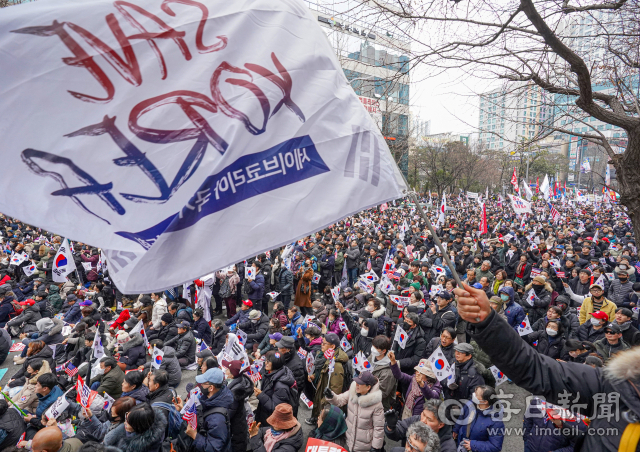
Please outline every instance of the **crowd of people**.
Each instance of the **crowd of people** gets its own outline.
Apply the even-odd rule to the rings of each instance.
[[[11,349],[16,369],[0,396],[0,450],[161,452],[299,451],[310,437],[336,444],[350,452],[391,451],[390,441],[401,443],[393,452],[469,451],[496,452],[504,448],[506,403],[498,395],[499,384],[515,384],[532,393],[521,430],[524,451],[617,450],[623,438],[636,449],[639,435],[629,431],[640,419],[640,338],[638,327],[640,269],[633,227],[621,207],[612,204],[556,203],[560,218],[552,218],[545,202],[533,203],[533,213],[521,217],[499,198],[485,199],[487,233],[480,235],[483,212],[476,200],[450,198],[444,222],[430,209],[436,232],[452,265],[448,266],[415,205],[405,200],[364,211],[284,247],[280,247],[178,287],[151,294],[123,294],[110,282],[108,268],[97,247],[77,242],[72,245],[77,269],[63,284],[52,281],[52,262],[64,239],[7,217],[1,217],[2,253],[0,264],[0,365],[7,360]],[[197,377],[178,395],[185,370],[197,370]],[[301,402],[311,409],[309,417],[298,416]],[[19,263],[12,257],[27,254]],[[465,286],[457,285],[454,272]]]

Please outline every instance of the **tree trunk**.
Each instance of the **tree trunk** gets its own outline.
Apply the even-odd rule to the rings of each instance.
[[[627,213],[632,222],[634,230],[634,238],[638,247],[638,239],[640,239],[640,129],[627,130],[628,138],[628,144],[624,153],[615,155],[612,162],[616,170],[616,177],[618,184],[618,191],[620,194],[620,203],[628,209]]]

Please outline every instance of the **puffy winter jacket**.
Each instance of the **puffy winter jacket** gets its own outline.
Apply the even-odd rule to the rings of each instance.
[[[225,345],[226,337],[229,332],[229,327],[225,325],[221,328],[214,331],[213,333],[211,345],[211,350],[214,355],[215,356],[219,354]]]
[[[180,335],[180,334],[164,344],[164,346],[169,346],[173,347],[176,351],[176,359],[186,358],[190,364],[191,363],[195,362],[195,355],[197,346],[192,332],[187,330],[184,334]]]
[[[234,401],[233,393],[226,387],[224,387],[212,396],[208,398],[201,398],[200,401],[202,408],[203,425],[202,429],[206,431],[206,436],[198,433],[193,443],[192,449],[198,452],[231,452],[231,441],[229,428],[224,415],[220,413],[207,414],[208,411],[215,408],[224,408],[229,410]]]
[[[168,386],[175,388],[180,384],[182,375],[182,370],[175,353],[175,349],[169,346],[163,347],[163,353],[164,353],[160,369],[167,371],[168,375]],[[151,369],[151,362],[144,364],[145,369]]]
[[[276,406],[283,402],[292,405],[295,417],[297,414],[297,409],[299,405],[299,395],[300,391],[297,387],[295,377],[289,368],[285,367],[269,373],[263,368],[261,372],[263,376],[262,381],[262,392],[257,396],[259,404],[255,412],[256,418],[256,422],[260,422],[264,426],[268,426],[267,418],[272,414]],[[295,388],[295,393],[291,390]]]
[[[254,343],[260,343],[265,336],[269,330],[269,317],[265,314],[261,312],[261,316],[257,323],[255,323],[251,320],[241,324],[238,324],[238,329],[240,329],[247,334],[247,340],[245,345],[247,349],[252,348]]]
[[[502,420],[502,409],[498,412],[491,407],[484,411],[477,409],[473,403],[468,401],[463,407],[461,416],[453,428],[453,432],[457,434],[457,442],[459,446],[466,439],[470,439],[471,451],[484,452],[501,452],[504,438],[504,424]],[[472,412],[474,413],[469,429],[466,422],[462,423],[461,420],[468,421]],[[497,430],[501,433],[496,434]],[[470,430],[468,435],[467,430]]]
[[[334,394],[333,398],[327,400],[328,402],[339,407],[347,405],[347,415],[346,420],[348,428],[346,433],[348,449],[351,452],[370,452],[371,449],[382,449],[384,441],[384,409],[382,403],[382,394],[377,383],[371,389],[367,394],[359,396],[356,392],[356,382],[353,381],[348,391],[341,394]]]
[[[265,280],[263,274],[259,272],[256,276],[255,280],[249,282],[250,288],[251,286],[251,291],[248,295],[248,299],[255,301],[261,301],[264,294],[265,284]]]
[[[162,449],[162,442],[165,436],[165,432],[167,425],[167,419],[162,409],[154,408],[155,419],[151,427],[141,434],[135,433],[131,434],[126,432],[124,422],[105,435],[104,442],[105,446],[112,446],[116,447],[123,452],[160,452]]]
[[[126,364],[126,370],[132,370],[144,365],[146,361],[146,352],[144,340],[140,333],[133,333],[131,336],[129,341],[123,344],[120,356],[119,362]]]
[[[304,435],[303,430],[299,424],[292,429],[292,434],[287,438],[282,439],[276,442],[270,452],[298,452],[303,445]],[[252,452],[266,452],[266,448],[264,446],[264,435],[270,428],[261,428],[259,434],[252,437],[250,443]],[[233,449],[237,451],[241,449]]]
[[[279,280],[280,294],[285,295],[292,296],[294,291],[293,288],[293,275],[291,271],[285,267],[283,267],[279,275]]]
[[[232,427],[231,447],[233,451],[247,451],[247,445],[248,427],[246,419],[245,401],[253,395],[253,390],[254,386],[251,380],[243,373],[229,382],[227,386],[233,395],[234,399],[229,411],[229,416]]]
[[[515,302],[515,290],[511,287],[506,286],[501,288],[498,292],[498,297],[502,292],[509,296],[509,301],[504,306],[504,312],[510,325],[515,329],[518,327],[525,318],[525,314],[524,310],[521,305]]]
[[[5,326],[20,328],[21,332],[28,333],[33,332],[37,332],[36,322],[42,318],[40,312],[40,310],[37,304],[30,306],[26,306],[22,313],[7,322]]]
[[[393,347],[396,358],[400,365],[402,371],[408,373],[413,373],[415,365],[416,366],[424,354],[426,347],[426,343],[423,332],[420,326],[416,326],[416,327],[408,331],[409,337],[404,349],[400,348],[399,344],[395,343]]]

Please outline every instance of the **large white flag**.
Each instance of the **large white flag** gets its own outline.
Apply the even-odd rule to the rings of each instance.
[[[10,193],[18,184],[25,188],[19,197],[0,197],[0,212],[105,250],[111,279],[126,294],[167,289],[294,240],[358,211],[402,196],[405,184],[379,130],[349,84],[317,18],[300,0],[239,2],[223,0],[191,1],[185,6],[161,0],[139,0],[133,3],[101,0],[42,0],[5,9],[0,16],[0,87],[4,178],[0,179],[0,193]],[[314,215],[299,215],[313,206]],[[33,103],[41,105],[34,116]],[[298,218],[283,224],[282,218]]]
[[[69,241],[65,238],[59,248],[57,253],[54,258],[52,265],[52,278],[54,282],[66,282],[67,280],[66,275],[76,270],[76,266],[69,245]]]
[[[446,204],[446,196],[444,192],[445,191],[443,191],[441,204],[437,223],[439,224],[437,225],[443,225],[445,224]]]
[[[509,198],[510,198],[512,207],[515,213],[517,214],[532,213],[531,207],[531,203],[528,202],[522,198],[514,195],[508,194]]]
[[[548,175],[545,174],[545,178],[544,178],[542,183],[540,186],[540,192],[542,195],[543,199],[547,200],[550,196],[550,186],[549,182]]]
[[[531,200],[533,197],[533,193],[528,183],[523,179],[522,181],[522,185],[524,190],[525,195],[528,201],[532,201]]]

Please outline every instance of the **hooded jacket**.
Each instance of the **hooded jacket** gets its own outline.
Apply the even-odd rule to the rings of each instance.
[[[283,402],[292,405],[294,412],[294,416],[296,416],[299,403],[299,396],[295,395],[295,400],[292,400],[294,395],[291,390],[297,384],[293,374],[289,368],[283,367],[270,373],[266,373],[264,366],[261,372],[263,376],[262,381],[262,392],[257,396],[259,404],[255,412],[256,418],[256,422],[260,422],[264,426],[269,425],[267,419],[273,412],[276,406]],[[301,391],[296,387],[297,394]]]
[[[210,414],[205,416],[206,412],[214,408],[225,408],[229,411],[234,401],[233,393],[224,385],[218,392],[209,398],[201,397],[200,402],[204,418],[202,430],[206,430],[206,436],[198,433],[193,443],[192,449],[198,452],[226,452],[231,451],[230,433],[224,415],[217,413]]]
[[[372,373],[378,380],[379,386],[382,393],[382,401],[385,411],[389,410],[393,402],[396,398],[396,393],[398,381],[394,376],[392,371],[389,357],[385,355],[383,358],[377,361],[372,355],[369,360],[372,366]]]
[[[144,365],[146,361],[146,353],[143,336],[139,333],[134,333],[127,342],[123,344],[120,356],[119,362],[126,364],[126,370],[132,370]]]
[[[313,401],[314,405],[314,413],[318,413],[325,401],[324,390],[328,387],[336,394],[342,393],[344,389],[344,375],[350,371],[348,363],[349,359],[347,355],[341,347],[337,347],[334,355],[335,359],[334,371],[331,375],[330,382],[328,379],[328,373],[330,361],[325,359],[322,353],[317,354],[314,368],[315,372],[315,376],[313,382],[316,388]]]
[[[162,441],[164,440],[167,423],[166,417],[163,411],[155,407],[153,410],[155,417],[153,424],[149,429],[142,433],[127,434],[124,423],[123,423],[107,434],[104,439],[104,444],[108,446],[115,446],[123,452],[160,452],[162,449]]]
[[[182,370],[175,353],[175,349],[169,346],[164,346],[163,351],[164,353],[160,369],[168,372],[168,386],[175,388],[180,384],[182,375]],[[145,370],[151,369],[151,362],[144,364]]]
[[[515,301],[515,293],[514,288],[507,286],[501,288],[498,292],[498,297],[502,292],[509,296],[509,301],[504,304],[504,313],[507,318],[508,323],[515,329],[518,327],[525,318],[526,315],[522,306]]]
[[[28,333],[37,331],[36,322],[42,318],[40,312],[40,310],[37,304],[30,306],[25,306],[25,308],[21,314],[10,320],[6,324],[6,326],[11,327],[16,327],[20,328],[22,332]]]
[[[400,348],[399,344],[395,343],[393,347],[396,358],[400,365],[402,371],[408,373],[414,373],[414,367],[417,365],[424,354],[426,347],[426,343],[423,332],[420,326],[416,324],[415,328],[408,331],[409,337],[404,349]]]
[[[64,325],[64,321],[54,318],[51,319],[46,318],[36,321],[39,334],[38,340],[43,341],[46,345],[60,344],[64,340],[64,336],[62,334],[62,330]]]
[[[27,427],[21,414],[16,410],[9,407],[6,411],[0,418],[0,431],[7,433],[0,445],[0,450],[8,449],[16,445],[23,434],[24,434]]]
[[[49,287],[49,293],[48,300],[54,310],[55,313],[57,313],[62,309],[63,301],[59,293],[59,289],[57,285],[51,284]]]
[[[367,326],[367,336],[363,337],[361,333],[362,326],[352,318],[350,314],[346,312],[341,315],[352,336],[353,352],[356,356],[360,351],[366,356],[370,355],[373,337],[377,336],[378,321],[372,318],[365,319],[363,326]]]
[[[332,404],[340,407],[347,404],[347,415],[346,420],[348,428],[346,435],[348,448],[349,452],[370,452],[371,449],[379,449],[383,447],[384,439],[384,409],[382,403],[382,394],[377,383],[376,383],[367,394],[359,396],[356,392],[356,382],[354,381],[350,386],[349,390],[328,400]]]
[[[453,305],[453,301],[452,301],[441,309],[436,304],[436,311],[435,315],[429,307],[426,311],[419,316],[419,326],[421,327],[424,334],[424,339],[427,343],[435,337],[440,335],[442,331],[445,327],[451,327],[455,329],[457,323],[458,315],[456,308]]]
[[[539,330],[522,337],[538,351],[538,352],[555,359],[559,359],[568,360],[569,356],[566,350],[564,349],[566,340],[563,335],[561,335],[554,337],[549,336],[546,332],[546,328]]]
[[[180,334],[167,342],[163,345],[173,347],[176,351],[176,359],[186,358],[189,363],[195,362],[195,355],[197,346],[192,332],[187,330],[184,334],[180,335]]]
[[[580,410],[580,414],[591,416],[594,411],[595,404],[600,402],[596,394],[619,394],[619,398],[615,409],[622,413],[629,413],[619,416],[607,416],[602,413],[612,405],[599,407],[589,426],[596,431],[617,431],[615,435],[586,435],[582,450],[616,452],[619,446],[622,434],[629,425],[629,419],[640,418],[640,397],[632,386],[632,381],[637,387],[640,383],[640,367],[636,365],[640,360],[640,347],[636,347],[618,354],[610,360],[605,368],[594,368],[577,363],[560,362],[536,352],[520,340],[518,334],[505,323],[491,313],[483,322],[467,325],[467,331],[490,357],[492,362],[517,385],[529,392],[543,396],[551,403],[559,404],[569,396],[576,407],[586,407]]]
[[[551,303],[551,294],[553,290],[548,282],[547,282],[539,293],[536,293],[536,297],[534,301],[534,306],[530,306],[526,299],[522,301],[525,312],[529,317],[530,324],[534,323],[545,315],[548,308]],[[532,282],[525,287],[525,299],[527,293],[534,287]]]
[[[290,270],[285,267],[283,267],[279,274],[280,294],[291,297],[293,294],[293,274]]]
[[[158,329],[162,326],[161,322],[161,318],[163,314],[168,313],[168,308],[167,303],[165,299],[161,297],[161,298],[154,302],[152,310],[151,322],[154,329]]]

